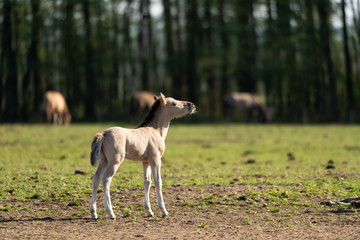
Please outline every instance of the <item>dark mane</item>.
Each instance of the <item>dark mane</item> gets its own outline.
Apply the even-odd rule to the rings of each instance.
[[[153,104],[148,114],[144,120],[137,128],[146,127],[153,119],[155,115],[155,113],[159,107],[160,105],[160,101],[158,98]]]

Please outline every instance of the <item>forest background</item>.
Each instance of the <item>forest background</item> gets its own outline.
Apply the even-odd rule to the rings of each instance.
[[[129,100],[136,90],[148,90],[157,93],[162,92],[175,98],[193,101],[198,107],[198,119],[204,121],[222,120],[222,98],[230,92],[237,91],[259,93],[271,108],[274,122],[360,122],[360,0],[174,0],[2,0],[0,4],[0,122],[38,122],[43,94],[48,90],[57,90],[65,95],[74,121],[128,120]]]

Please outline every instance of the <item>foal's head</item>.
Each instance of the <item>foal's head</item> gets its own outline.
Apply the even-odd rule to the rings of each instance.
[[[165,97],[161,92],[159,97],[155,97],[155,100],[159,100],[160,101],[160,105],[165,108],[167,112],[170,116],[171,118],[175,118],[183,116],[187,114],[192,114],[196,112],[196,108],[194,104],[190,102],[186,101],[182,101],[176,100],[172,98],[165,98]]]
[[[146,127],[153,122],[164,121],[175,118],[183,116],[187,114],[192,114],[196,112],[196,108],[194,104],[190,102],[184,101],[179,101],[172,98],[166,98],[161,92],[159,97],[154,96],[155,101],[148,114],[144,121],[136,128]]]

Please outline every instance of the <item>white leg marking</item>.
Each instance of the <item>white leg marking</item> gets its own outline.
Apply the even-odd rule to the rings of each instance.
[[[151,167],[154,178],[155,185],[157,198],[159,207],[160,208],[162,212],[162,216],[164,217],[168,215],[168,213],[165,207],[164,200],[163,202],[162,187],[162,181],[160,172],[161,166],[161,160],[157,160]]]
[[[96,212],[96,208],[97,190],[98,189],[100,182],[101,176],[106,168],[107,162],[108,161],[100,159],[98,168],[96,172],[93,177],[92,182],[92,201],[90,207],[91,218],[93,219],[97,219],[98,217]]]
[[[144,208],[146,212],[148,217],[152,217],[154,215],[151,209],[150,201],[149,199],[149,195],[151,184],[151,169],[149,163],[145,162],[143,162],[143,169],[144,187],[145,194],[144,197]]]
[[[110,186],[112,178],[115,174],[118,168],[123,160],[123,158],[122,157],[121,161],[117,161],[116,163],[109,163],[102,177],[103,190],[104,194],[105,206],[105,210],[108,214],[110,219],[115,219],[115,215],[113,211],[110,196]]]

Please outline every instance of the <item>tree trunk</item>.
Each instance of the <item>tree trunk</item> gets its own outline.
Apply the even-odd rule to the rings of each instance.
[[[274,90],[274,82],[275,72],[274,67],[275,63],[274,62],[276,50],[274,49],[275,45],[273,42],[275,33],[274,30],[274,25],[273,12],[271,4],[271,0],[266,0],[267,17],[266,21],[265,40],[264,44],[265,48],[265,54],[263,74],[263,78],[265,89],[265,93],[267,104],[271,103],[273,99],[271,97]]]
[[[360,43],[359,39],[360,35],[360,9],[356,10],[355,8],[354,1],[350,1],[352,10],[353,20],[353,25],[355,28],[355,33],[357,34],[351,34],[350,36],[351,40],[354,50],[354,60],[355,70],[354,68],[355,73],[355,77],[357,85],[360,86]],[[358,5],[358,9],[360,6],[360,0],[357,1]]]
[[[175,36],[174,43],[175,55],[173,60],[174,62],[175,73],[176,77],[175,82],[173,88],[177,87],[178,88],[173,90],[178,93],[174,96],[178,96],[179,99],[183,98],[185,87],[184,89],[185,81],[185,77],[186,75],[185,70],[186,66],[185,63],[184,38],[183,36],[185,35],[183,31],[182,30],[182,26],[181,21],[182,17],[181,13],[184,13],[183,9],[181,9],[180,0],[176,0],[174,1],[175,13],[174,17],[175,23]]]
[[[131,22],[132,8],[133,0],[127,0],[127,5],[123,17],[123,34],[124,42],[122,50],[124,54],[124,92],[125,92],[123,101],[129,101],[131,97],[135,90],[137,84],[136,69],[136,63],[134,59],[133,52],[132,41],[130,33]]]
[[[208,101],[207,102],[209,114],[209,118],[215,119],[218,111],[219,102],[221,101],[218,97],[218,90],[216,89],[215,74],[215,70],[216,66],[212,62],[207,60],[204,76],[206,78],[206,82],[208,87],[207,96]],[[204,54],[206,59],[211,59],[214,55],[214,49],[215,47],[213,43],[212,35],[213,31],[212,16],[211,17],[212,0],[205,0],[204,5],[204,18],[203,22],[208,26],[204,29],[204,39],[205,41],[203,45]]]
[[[178,52],[182,52],[184,49],[184,42],[182,37],[182,33],[181,28],[182,30],[181,19],[181,14],[179,13],[183,12],[180,5],[180,0],[174,0],[175,4],[175,9],[176,9],[174,17],[176,29],[176,42],[175,44],[177,53]]]
[[[186,2],[186,20],[187,38],[186,42],[187,46],[187,58],[186,62],[187,72],[187,87],[189,100],[197,104],[199,99],[199,91],[200,86],[196,71],[197,67],[197,59],[196,37],[198,33],[199,28],[198,27],[198,18],[197,11],[198,7],[197,2],[198,1],[188,0]]]
[[[148,14],[147,28],[148,30],[147,34],[149,53],[149,87],[154,91],[155,89],[159,89],[160,85],[159,83],[158,66],[157,47],[157,43],[156,39],[154,42],[153,29],[153,20],[152,18],[150,8],[151,10],[151,2],[152,1],[148,0],[146,2],[146,6]]]
[[[177,65],[174,45],[173,36],[173,31],[171,11],[171,5],[170,0],[163,0],[164,11],[165,31],[165,41],[167,57],[166,62],[166,68],[167,78],[171,78],[172,93],[172,97],[173,95],[175,99],[180,99],[182,96],[181,92],[181,88],[182,84],[180,75],[177,73],[179,73]]]
[[[148,33],[150,29],[148,27],[148,21],[150,21],[150,14],[148,6],[149,6],[149,0],[140,0],[140,12],[139,33],[138,40],[139,48],[141,72],[141,85],[142,89],[148,90],[150,89],[149,78],[149,68],[150,50],[149,41],[148,37],[149,37]]]
[[[321,75],[319,71],[321,67],[319,63],[319,50],[317,49],[318,43],[316,36],[317,31],[314,24],[314,5],[313,0],[305,0],[305,14],[306,18],[303,23],[305,32],[304,41],[304,49],[302,53],[304,57],[302,63],[304,71],[304,79],[301,80],[301,90],[302,94],[301,97],[303,116],[303,124],[309,120],[304,117],[314,114],[319,115],[315,117],[317,117],[325,114],[324,109],[325,104],[320,102],[323,102],[324,97],[324,86],[322,86]],[[315,100],[313,104],[309,103],[311,98]]]
[[[31,102],[31,91],[30,93],[31,83],[35,88],[40,81],[34,79],[39,77],[38,71],[39,59],[38,53],[39,31],[39,26],[38,13],[39,9],[38,2],[34,1],[31,1],[32,11],[31,10],[33,20],[31,24],[31,41],[27,57],[27,69],[24,76],[22,80],[22,85],[23,103],[21,111],[21,115],[22,119],[26,121],[32,108],[34,111],[37,104],[35,98],[34,100],[33,109],[29,103]]]
[[[119,97],[118,88],[118,83],[120,74],[119,67],[119,47],[118,43],[119,29],[118,20],[119,22],[118,15],[116,9],[118,1],[116,0],[112,0],[112,4],[113,4],[112,8],[112,13],[113,29],[114,35],[112,41],[112,62],[111,77],[108,91],[109,95],[109,107],[110,111],[114,111],[113,107],[116,106],[116,102],[118,102],[118,95]]]
[[[219,18],[220,33],[221,49],[221,62],[220,69],[221,91],[221,97],[223,97],[230,92],[229,85],[228,71],[229,67],[229,43],[227,27],[225,23],[225,0],[218,0]]]
[[[353,85],[352,78],[352,69],[351,65],[352,65],[349,52],[348,39],[347,27],[346,18],[345,4],[345,0],[342,0],[341,3],[342,14],[343,30],[343,43],[345,60],[346,72],[346,81],[347,95],[348,119],[349,123],[353,123],[354,101]]]
[[[94,30],[93,39],[93,46],[94,46],[93,50],[94,58],[93,56],[94,61],[92,66],[94,69],[95,79],[101,79],[101,84],[95,84],[97,91],[97,96],[99,100],[97,101],[99,105],[104,105],[100,108],[96,108],[96,116],[97,120],[101,119],[102,112],[99,112],[99,110],[103,111],[107,109],[107,105],[109,94],[106,93],[106,89],[105,87],[108,83],[108,79],[105,73],[105,69],[108,62],[105,55],[107,46],[104,44],[107,44],[107,38],[105,35],[106,27],[104,22],[103,24],[104,10],[105,6],[103,6],[104,0],[99,0],[91,2],[90,0],[91,6],[95,9],[94,13],[96,21],[96,30]],[[100,61],[103,64],[95,64]]]
[[[29,59],[30,69],[30,74],[32,74],[31,79],[32,77],[34,89],[34,109],[35,113],[39,113],[40,107],[45,89],[46,88],[41,78],[40,69],[41,65],[39,57],[40,32],[41,19],[39,9],[40,11],[40,0],[31,0],[32,12],[33,17],[32,28],[32,38],[29,55],[31,59]]]
[[[96,78],[94,70],[94,45],[93,41],[91,25],[90,20],[90,7],[89,0],[82,0],[82,8],[84,16],[85,29],[86,33],[85,48],[85,79],[86,85],[85,108],[85,118],[90,120],[95,118],[95,100]]]
[[[83,95],[81,89],[80,85],[83,80],[79,71],[80,67],[77,60],[79,54],[79,50],[75,33],[74,22],[74,6],[75,8],[74,0],[66,0],[65,5],[65,19],[63,33],[63,42],[65,58],[65,79],[66,85],[67,103],[70,108],[75,107],[79,107]]]
[[[292,37],[293,33],[291,23],[292,18],[291,13],[290,2],[287,0],[276,0],[276,6],[278,14],[278,18],[277,22],[278,24],[279,42],[281,50],[283,54],[281,70],[282,70],[283,97],[285,97],[285,105],[282,107],[285,107],[284,116],[286,120],[290,120],[295,121],[300,118],[301,107],[300,109],[297,103],[301,97],[301,92],[299,91],[294,92],[293,89],[299,89],[299,84],[298,77],[296,73],[296,52]]]
[[[318,11],[320,20],[320,40],[322,47],[322,52],[326,67],[325,72],[327,78],[329,83],[328,96],[328,102],[327,104],[330,115],[328,120],[335,121],[339,121],[339,112],[337,90],[337,83],[335,78],[334,67],[333,61],[331,55],[332,50],[330,44],[330,10],[331,4],[329,0],[318,0],[317,7]]]
[[[2,41],[1,68],[1,83],[5,85],[5,99],[3,96],[1,100],[5,101],[4,118],[7,121],[16,121],[18,114],[18,107],[17,84],[17,63],[16,54],[14,50],[13,42],[12,37],[12,20],[11,15],[13,11],[14,7],[13,1],[9,0],[4,0],[3,7],[3,18]]]
[[[238,41],[239,45],[238,49],[237,70],[238,87],[240,91],[247,92],[256,92],[256,79],[255,74],[256,56],[255,58],[256,50],[256,43],[255,24],[255,20],[253,14],[253,1],[244,0],[240,0],[236,6],[236,12],[239,25],[238,26],[239,31],[238,34]]]

